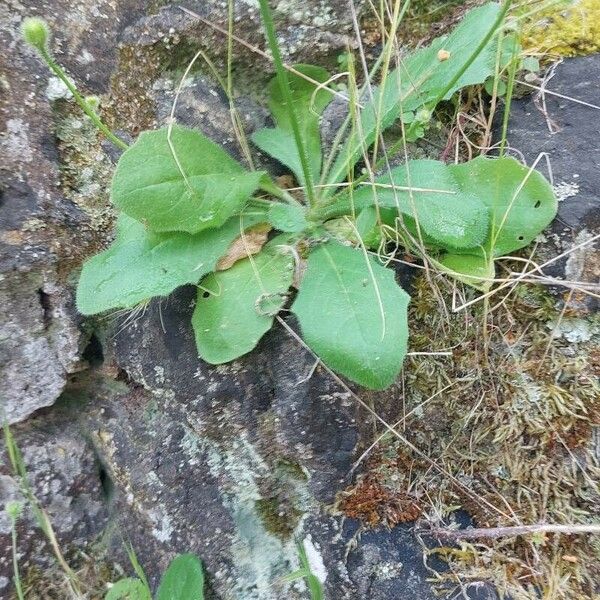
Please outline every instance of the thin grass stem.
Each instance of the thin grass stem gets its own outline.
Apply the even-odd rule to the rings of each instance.
[[[114,144],[123,150],[127,150],[128,146],[125,142],[116,136],[101,119],[99,115],[93,110],[87,101],[83,98],[60,65],[56,63],[47,48],[39,48],[38,50],[44,61],[50,69],[65,85],[71,93],[77,103],[83,111],[100,131]]]
[[[261,15],[266,34],[267,39],[276,69],[279,86],[287,107],[293,134],[297,148],[305,181],[306,192],[308,201],[311,206],[314,206],[316,201],[311,170],[310,169],[305,146],[300,130],[298,119],[294,107],[287,72],[285,69],[276,35],[271,11],[267,0],[259,0]]]

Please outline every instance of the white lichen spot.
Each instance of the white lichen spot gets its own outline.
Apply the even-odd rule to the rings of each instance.
[[[578,343],[587,342],[591,340],[594,334],[598,333],[597,329],[588,321],[581,319],[563,319],[560,323],[550,322],[547,324],[548,328],[552,329],[555,337],[562,337],[571,343]]]
[[[303,545],[312,574],[323,584],[326,580],[327,576],[327,572],[321,553],[317,550],[309,535],[303,541]]]
[[[50,77],[46,89],[45,94],[48,99],[52,102],[61,99],[68,99],[72,97],[71,93],[63,81],[57,77]]]
[[[93,56],[88,50],[84,49],[83,49],[81,53],[77,58],[77,61],[81,64],[87,65],[94,61],[94,57]]]
[[[159,542],[169,542],[174,531],[174,527],[170,518],[166,513],[159,509],[148,513],[153,522],[154,526],[152,529],[152,534]]]
[[[375,574],[377,578],[384,581],[396,578],[399,576],[403,568],[403,564],[400,562],[391,562],[382,562],[377,565],[376,572]]]
[[[563,201],[578,194],[580,188],[578,183],[574,182],[570,183],[562,181],[563,182],[558,183],[553,186],[554,192],[559,202]]]
[[[164,367],[160,366],[155,366],[154,369],[155,375],[155,379],[156,383],[160,385],[165,383]]]

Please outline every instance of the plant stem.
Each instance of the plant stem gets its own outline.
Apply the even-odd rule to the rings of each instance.
[[[475,528],[455,530],[437,528],[426,532],[437,537],[455,540],[462,539],[480,539],[485,538],[492,539],[538,533],[553,533],[570,535],[577,534],[600,534],[600,525],[571,525],[549,524],[540,524],[536,525],[530,525],[506,527],[484,528]]]
[[[17,545],[17,539],[16,522],[17,521],[13,520],[12,525],[12,531],[11,535],[12,539],[13,570],[14,574],[14,581],[15,589],[18,599],[19,600],[25,600],[25,598],[22,589],[20,576],[18,564]]]
[[[301,205],[296,198],[293,197],[290,193],[276,185],[271,181],[266,179],[260,184],[260,188],[264,191],[274,196],[279,199],[291,204]]]
[[[271,11],[267,0],[259,0],[261,15],[265,29],[267,39],[276,69],[279,86],[288,108],[288,113],[295,141],[298,151],[306,186],[307,199],[312,207],[316,202],[312,176],[307,158],[305,146],[301,134],[298,119],[294,107],[286,70],[285,70],[275,32]]]
[[[502,133],[499,154],[500,157],[504,156],[506,146],[508,126],[513,93],[518,63],[516,55],[516,47],[513,51],[513,55],[509,69],[508,80],[502,126]]]
[[[125,150],[129,147],[125,142],[117,137],[104,123],[99,116],[89,105],[70,80],[60,65],[56,63],[47,48],[39,48],[40,54],[50,69],[66,86],[72,94],[75,100],[83,111],[91,120],[98,129],[114,144],[121,149]]]

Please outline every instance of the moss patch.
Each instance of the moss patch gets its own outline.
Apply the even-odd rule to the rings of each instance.
[[[600,3],[596,0],[576,0],[565,7],[563,3],[536,14],[526,22],[523,31],[522,42],[525,49],[534,52],[567,57],[590,54],[600,51]]]
[[[393,525],[413,510],[425,522],[447,525],[459,508],[467,511],[479,527],[507,526],[540,523],[597,523],[600,503],[597,484],[599,473],[595,456],[600,418],[600,393],[597,352],[600,339],[600,318],[579,313],[568,304],[558,324],[562,303],[542,288],[521,284],[497,307],[500,297],[492,297],[484,333],[485,310],[481,302],[454,314],[451,305],[475,298],[468,289],[463,297],[455,297],[450,282],[419,277],[410,307],[411,351],[424,352],[452,349],[454,356],[410,356],[404,369],[402,409],[395,420],[397,429],[422,452],[417,453],[385,431],[369,457],[366,472],[354,487],[342,494],[338,506],[346,515],[361,519],[366,525]],[[540,591],[558,585],[558,590],[546,598],[594,598],[600,559],[599,548],[592,536],[533,536],[460,545],[431,551],[441,555],[453,568],[438,578],[441,588],[483,580],[494,582],[502,597],[537,599]],[[584,321],[585,335],[578,334]]]

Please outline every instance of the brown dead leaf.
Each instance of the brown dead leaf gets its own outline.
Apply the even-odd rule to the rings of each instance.
[[[239,260],[258,253],[267,241],[268,234],[271,229],[271,225],[262,223],[250,228],[232,242],[226,253],[218,262],[215,269],[219,271],[228,269],[232,266]]]

